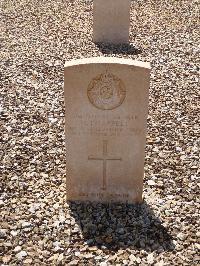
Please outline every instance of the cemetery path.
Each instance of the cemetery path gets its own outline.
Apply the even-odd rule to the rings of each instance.
[[[145,0],[132,1],[131,12],[130,45],[95,45],[92,41],[92,0],[66,0],[50,1],[0,0],[0,58],[1,62],[0,83],[0,211],[0,265],[157,265],[200,265],[199,250],[199,177],[200,173],[199,164],[199,89],[198,84],[199,64],[198,60],[199,28],[199,16],[200,2],[196,0],[165,1]],[[66,203],[65,163],[64,106],[64,64],[67,60],[100,55],[134,59],[150,62],[152,67],[150,91],[144,186],[144,204],[137,206],[118,204]]]

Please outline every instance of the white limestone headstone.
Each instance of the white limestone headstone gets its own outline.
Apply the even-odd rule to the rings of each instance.
[[[148,101],[150,69],[149,63],[135,61],[128,59],[110,58],[99,57],[70,61],[65,64],[65,90],[66,124],[65,128],[66,134],[67,174],[67,200],[84,200],[108,202],[128,202],[133,203],[142,201],[142,197],[144,166],[146,130],[146,122],[148,110]]]
[[[93,13],[93,39],[96,43],[100,42],[117,44],[124,43],[128,43],[129,41],[130,16],[130,0],[94,0]]]

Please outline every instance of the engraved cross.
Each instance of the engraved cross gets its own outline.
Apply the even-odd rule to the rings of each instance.
[[[103,156],[101,157],[94,157],[90,156],[89,155],[88,160],[98,160],[103,162],[103,185],[102,189],[105,190],[106,190],[107,178],[107,161],[111,161],[115,160],[119,161],[123,160],[121,158],[117,158],[109,157],[108,154],[107,150],[108,142],[107,140],[103,140]]]

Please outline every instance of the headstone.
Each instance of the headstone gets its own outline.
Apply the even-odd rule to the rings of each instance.
[[[128,202],[133,203],[142,201],[142,194],[144,165],[146,129],[146,122],[148,110],[148,94],[150,71],[150,64],[129,59],[109,58],[100,57],[98,58],[90,58],[71,61],[65,64],[65,81],[66,131],[67,173],[67,199],[71,200],[112,202]]]
[[[100,42],[117,44],[124,43],[128,43],[129,41],[130,14],[130,0],[94,0],[93,15],[93,36],[94,42]]]

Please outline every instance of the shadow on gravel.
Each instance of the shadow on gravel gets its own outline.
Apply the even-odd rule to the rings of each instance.
[[[164,251],[171,251],[175,248],[172,241],[172,237],[161,223],[159,219],[155,217],[154,213],[150,207],[145,203],[139,205],[127,204],[117,204],[113,203],[111,204],[93,203],[73,202],[69,202],[72,217],[74,217],[76,222],[80,228],[82,236],[79,237],[72,234],[72,240],[79,241],[85,241],[90,246],[96,246],[101,249],[107,249],[115,251],[121,249],[131,248],[134,249],[140,249],[148,251],[152,251],[156,250],[160,253]]]
[[[133,55],[137,55],[141,53],[142,51],[142,50],[135,48],[133,45],[129,44],[122,44],[116,45],[112,44],[96,43],[96,45],[103,54],[120,54]]]

